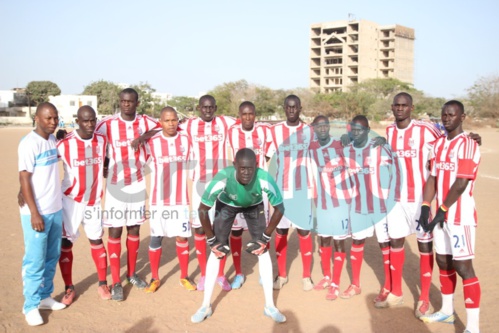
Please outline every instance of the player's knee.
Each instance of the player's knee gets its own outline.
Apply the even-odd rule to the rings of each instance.
[[[243,229],[239,229],[235,230],[232,230],[231,232],[232,236],[237,237],[241,236],[243,233]]]
[[[310,230],[297,229],[298,234],[301,236],[308,236],[310,234]]]
[[[390,242],[390,246],[393,248],[401,248],[403,247],[405,242],[405,238],[400,238],[398,239],[391,239]]]
[[[419,252],[424,253],[429,253],[433,252],[433,248],[432,244],[434,243],[430,242],[418,242],[418,246]]]
[[[204,235],[205,233],[202,227],[197,227],[199,228],[194,228],[194,232],[198,235]]]
[[[159,236],[151,236],[150,241],[149,247],[152,249],[157,249],[161,247],[161,245],[163,237]]]
[[[61,247],[66,248],[72,248],[73,244],[68,238],[62,238],[61,243]]]
[[[332,245],[331,244],[332,237],[320,237],[320,246],[324,247],[328,247]]]
[[[475,273],[472,265],[472,261],[470,260],[466,260],[464,261],[454,261],[453,264],[456,271],[459,276],[464,280],[468,279],[473,278],[475,277]]]
[[[436,261],[439,268],[439,269],[446,270],[450,270],[454,269],[453,263],[452,260],[452,256],[447,255],[443,255],[437,254],[436,257]]]
[[[123,228],[121,227],[116,227],[118,228],[113,227],[111,228],[109,228],[109,237],[112,238],[121,238]]]
[[[99,245],[103,244],[103,243],[102,239],[89,239],[90,244],[95,245]]]
[[[289,230],[290,229],[286,229],[276,228],[276,233],[280,235],[287,235]]]
[[[140,232],[140,225],[136,225],[132,226],[127,226],[127,231],[129,235],[135,236],[139,236]]]

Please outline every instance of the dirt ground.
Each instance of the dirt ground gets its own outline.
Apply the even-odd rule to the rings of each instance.
[[[427,325],[414,318],[413,309],[419,293],[418,278],[418,255],[415,237],[411,237],[407,240],[403,290],[406,304],[396,309],[375,309],[372,300],[378,291],[383,272],[381,254],[374,238],[366,242],[365,261],[361,276],[362,294],[349,300],[325,301],[326,291],[302,291],[301,286],[301,266],[296,232],[290,235],[288,262],[290,281],[282,290],[274,293],[276,305],[287,317],[287,323],[277,324],[263,315],[263,292],[258,283],[258,267],[256,258],[247,254],[243,254],[243,271],[248,279],[241,289],[225,292],[216,286],[213,301],[214,315],[201,324],[191,324],[190,317],[202,303],[202,292],[187,292],[178,284],[179,272],[173,238],[163,242],[164,250],[160,270],[162,286],[156,293],[150,295],[126,285],[124,302],[102,301],[97,296],[97,276],[84,233],[74,246],[74,280],[78,297],[69,308],[58,312],[41,311],[46,324],[38,327],[28,327],[21,312],[23,302],[21,272],[21,263],[24,250],[22,232],[16,198],[19,186],[17,168],[17,147],[20,139],[30,128],[0,128],[0,140],[5,154],[1,160],[0,199],[5,205],[0,211],[0,283],[0,332],[139,332],[144,333],[171,332],[313,332],[463,332],[466,319],[460,278],[456,289],[455,303],[458,319],[454,325],[442,324]],[[493,219],[498,216],[499,160],[499,131],[495,129],[479,129],[483,140],[481,165],[475,191],[479,217],[476,252],[475,269],[482,286],[481,313],[481,331],[486,332],[499,332],[499,317],[493,308],[499,305],[499,286],[496,275],[499,270],[499,261],[494,249],[498,247],[499,224]],[[147,251],[149,240],[149,227],[146,223],[141,233],[141,243],[137,269],[139,276],[150,279]],[[441,303],[437,270],[435,266],[430,302],[438,309]],[[321,277],[320,258],[315,243],[312,279],[318,282]],[[190,274],[197,281],[200,275],[191,239]],[[59,300],[62,296],[64,285],[58,270],[56,274],[54,297]],[[340,289],[348,287],[350,266],[344,268]],[[123,240],[121,279],[125,280],[126,247]],[[235,277],[230,257],[226,268],[229,279]]]

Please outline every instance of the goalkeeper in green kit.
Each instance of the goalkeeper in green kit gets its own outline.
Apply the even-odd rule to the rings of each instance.
[[[283,215],[284,209],[282,196],[273,178],[264,170],[257,167],[255,153],[250,149],[244,148],[236,152],[234,166],[228,167],[220,171],[209,184],[202,197],[198,212],[200,220],[212,252],[208,259],[203,304],[191,318],[192,323],[199,323],[212,315],[211,299],[219,267],[219,260],[229,253],[228,240],[235,217],[239,213],[243,213],[252,239],[247,245],[246,251],[258,257],[260,278],[263,286],[265,301],[264,314],[279,323],[285,322],[286,318],[275,306],[273,301],[272,272],[272,265],[267,245],[275,228]],[[266,225],[262,195],[264,191],[267,195],[270,203],[274,208],[268,227]],[[208,212],[213,205],[215,205],[215,216],[212,227]]]

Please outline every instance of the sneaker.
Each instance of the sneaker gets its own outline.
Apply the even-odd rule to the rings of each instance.
[[[225,276],[219,276],[216,281],[218,285],[220,285],[222,289],[222,290],[227,291],[231,291],[232,288],[227,279]]]
[[[278,290],[282,288],[287,282],[288,284],[288,278],[286,277],[277,276],[274,281],[273,285],[273,289]]]
[[[200,291],[204,291],[205,277],[206,276],[201,276],[199,280],[198,281],[197,286],[197,290]]]
[[[145,288],[145,292],[148,293],[152,293],[156,292],[160,285],[160,280],[158,279],[151,279],[151,281],[149,285]]]
[[[44,323],[43,319],[40,314],[39,310],[36,308],[29,311],[29,312],[25,314],[25,319],[29,326],[36,326],[41,325]]]
[[[310,277],[307,277],[302,279],[303,290],[305,291],[309,291],[313,289],[314,287],[314,285]]]
[[[122,283],[117,283],[113,285],[111,291],[111,299],[119,302],[124,300],[123,292],[123,288],[121,284]]]
[[[424,315],[418,318],[422,321],[426,323],[430,323],[439,322],[444,323],[453,324],[455,320],[455,316],[454,313],[450,315],[445,314],[440,311],[439,311],[432,314]]]
[[[133,285],[139,289],[143,289],[147,287],[148,286],[146,282],[140,278],[138,276],[135,272],[132,276],[128,277],[127,278],[128,283],[132,284]]]
[[[375,305],[376,308],[383,308],[394,307],[403,304],[404,300],[402,295],[400,296],[396,296],[390,292],[387,296],[386,299],[386,300],[380,302],[376,302]]]
[[[326,295],[326,300],[335,300],[338,298],[339,294],[339,289],[337,286],[333,285],[332,284],[329,288],[328,286],[328,292]]]
[[[240,289],[243,284],[245,280],[245,276],[242,274],[237,274],[234,279],[232,283],[231,284],[231,288],[234,289]]]
[[[98,293],[101,299],[104,300],[110,300],[112,297],[108,286],[106,285],[100,285],[98,288]]]
[[[286,317],[275,307],[271,307],[267,306],[264,309],[264,315],[271,318],[276,322],[279,323],[283,323],[286,321]]]
[[[416,318],[420,318],[422,316],[432,314],[434,310],[430,303],[427,301],[419,300],[416,307],[415,312],[415,314]]]
[[[388,289],[382,288],[379,293],[373,300],[374,303],[380,302],[384,302],[385,301],[387,297],[390,292]]]
[[[61,301],[61,303],[66,305],[67,306],[71,305],[73,301],[76,296],[75,289],[74,291],[74,286],[69,286],[66,290],[65,294],[63,297]]]
[[[191,291],[195,291],[197,289],[195,284],[188,278],[184,278],[180,279],[180,285],[184,287],[186,290]]]
[[[313,289],[316,290],[321,290],[326,289],[331,285],[331,281],[329,277],[323,277],[314,287]]]
[[[213,312],[212,311],[211,305],[210,305],[206,307],[202,307],[199,309],[197,311],[194,315],[191,316],[191,322],[195,323],[199,323],[203,321],[207,318],[211,316]]]
[[[344,299],[348,299],[360,294],[361,292],[361,288],[355,285],[351,284],[345,291],[340,294],[340,297]]]
[[[50,297],[48,297],[40,301],[40,303],[38,307],[38,309],[43,310],[55,310],[53,311],[61,310],[67,307],[66,306],[66,305],[62,303],[56,301],[52,298]]]

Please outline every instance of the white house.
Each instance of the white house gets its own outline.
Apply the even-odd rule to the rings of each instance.
[[[92,107],[98,114],[97,105],[97,96],[91,95],[60,95],[56,96],[49,96],[49,102],[55,105],[59,113],[59,118],[67,124],[72,123],[76,118],[78,108],[84,105],[88,105]]]

